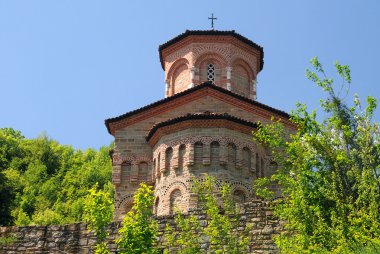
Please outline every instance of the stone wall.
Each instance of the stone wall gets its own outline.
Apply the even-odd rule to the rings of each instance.
[[[96,239],[93,234],[88,232],[86,224],[80,223],[57,226],[37,226],[15,227],[0,227],[0,238],[13,237],[15,241],[7,245],[0,245],[0,253],[40,253],[93,253],[93,249],[96,243]],[[278,220],[272,216],[272,212],[267,202],[257,200],[243,204],[239,219],[241,223],[237,229],[243,231],[246,225],[251,228],[249,233],[250,241],[250,251],[247,253],[278,253],[272,239],[273,234],[278,234],[280,230],[280,226]],[[113,222],[109,228],[109,247],[112,253],[117,253],[117,247],[114,241],[117,236],[117,232],[120,227],[120,222]],[[174,225],[174,220],[172,215],[158,217],[159,227],[159,241],[163,242],[163,231],[167,223]],[[193,214],[201,221],[202,225],[207,226],[207,221],[206,216],[203,211],[196,210],[189,212]],[[166,246],[159,245],[164,249]],[[208,243],[202,245],[206,247]]]

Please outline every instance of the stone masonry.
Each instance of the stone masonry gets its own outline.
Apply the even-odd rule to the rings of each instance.
[[[0,238],[12,237],[14,241],[7,245],[0,245],[0,254],[6,254],[28,253],[33,254],[64,253],[68,254],[81,253],[85,254],[89,253],[93,253],[94,247],[96,243],[96,239],[92,233],[88,232],[86,224],[79,223],[70,225],[54,226],[37,226],[15,227],[0,227]],[[237,230],[243,230],[247,225],[251,228],[249,232],[250,245],[248,253],[276,253],[278,252],[272,240],[272,236],[280,232],[280,226],[277,220],[273,217],[271,209],[268,203],[258,200],[254,200],[243,204],[239,218],[241,224]],[[174,225],[174,220],[173,215],[158,216],[159,228],[159,245],[162,250],[168,247],[163,245],[164,239],[164,229],[167,224]],[[117,232],[120,227],[120,222],[113,222],[108,229],[109,234],[108,242],[108,246],[112,253],[117,253],[117,246],[113,241],[118,237]],[[203,211],[193,209],[190,213],[196,216],[201,222],[203,226],[207,226],[206,216]],[[205,242],[201,245],[207,247],[209,243]]]

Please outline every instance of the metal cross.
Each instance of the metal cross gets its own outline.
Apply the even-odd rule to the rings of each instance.
[[[211,17],[207,18],[212,20],[211,21],[212,30],[214,30],[214,20],[217,20],[216,16],[215,19],[212,12],[212,17],[210,18]]]

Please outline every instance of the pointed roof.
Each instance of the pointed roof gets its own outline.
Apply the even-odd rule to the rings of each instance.
[[[162,68],[164,69],[164,63],[162,53],[163,50],[186,38],[187,37],[196,35],[217,36],[231,36],[239,40],[249,46],[259,51],[260,53],[260,72],[263,68],[264,62],[263,57],[264,59],[264,54],[263,47],[262,47],[245,37],[235,32],[235,30],[226,31],[216,30],[186,30],[185,32],[177,36],[163,44],[159,46],[159,55]]]

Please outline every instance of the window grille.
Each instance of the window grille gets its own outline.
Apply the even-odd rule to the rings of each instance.
[[[207,68],[207,80],[213,84],[215,84],[215,69],[213,64],[209,64]]]

